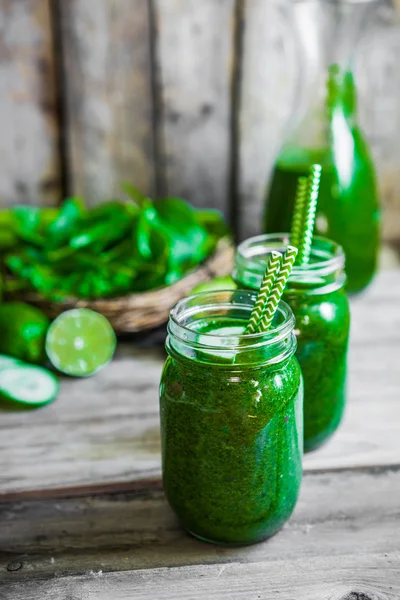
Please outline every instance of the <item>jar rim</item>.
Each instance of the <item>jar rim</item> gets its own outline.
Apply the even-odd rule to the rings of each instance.
[[[200,335],[206,339],[218,338],[218,340],[231,337],[240,341],[247,340],[256,343],[265,338],[280,338],[283,334],[284,338],[294,327],[294,316],[289,306],[285,301],[281,300],[278,306],[277,311],[284,320],[276,327],[272,327],[265,332],[249,334],[241,334],[225,336],[201,332]],[[170,320],[181,330],[199,335],[199,332],[194,329],[180,323],[177,317],[177,313],[179,309],[192,300],[196,299],[200,300],[217,296],[219,297],[223,294],[228,294],[232,297],[239,293],[242,296],[254,300],[252,304],[247,306],[252,307],[257,296],[257,292],[246,290],[219,290],[215,292],[202,292],[182,299],[177,302],[171,310],[170,315]],[[236,303],[231,301],[232,308]]]
[[[335,242],[327,238],[320,236],[314,236],[311,251],[311,257],[320,259],[301,265],[294,265],[288,281],[310,274],[322,277],[330,275],[343,268],[345,264],[345,255],[342,247]],[[262,256],[264,252],[255,251],[261,248],[265,248],[265,254],[268,254],[271,250],[284,251],[290,243],[290,233],[273,233],[271,234],[263,234],[249,238],[239,244],[236,251],[235,263],[245,263],[246,270],[258,274],[263,274],[265,270],[265,263],[252,259],[256,256]]]
[[[224,334],[220,332],[223,327],[223,319],[235,319],[240,327],[248,320],[258,293],[251,290],[219,290],[211,292],[205,292],[182,299],[171,310],[168,325],[167,350],[173,350],[177,353],[186,357],[216,365],[271,364],[280,362],[294,353],[296,346],[296,339],[293,332],[295,321],[291,308],[282,300],[277,307],[278,322],[267,331],[253,334],[236,333],[232,330]],[[214,332],[204,332],[192,325],[201,321],[207,322],[212,320],[216,321]],[[218,333],[218,320],[221,325]]]

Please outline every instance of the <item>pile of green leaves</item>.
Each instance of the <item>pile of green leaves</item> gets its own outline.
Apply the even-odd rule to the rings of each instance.
[[[125,184],[124,189],[130,199],[126,202],[114,200],[90,209],[80,197],[68,198],[60,209],[55,209],[20,206],[0,213],[0,251],[4,266],[14,277],[6,283],[6,287],[33,289],[50,300],[60,300],[70,296],[88,299],[112,297],[126,293],[146,291],[174,283],[213,253],[220,238],[230,233],[220,213],[212,210],[196,210],[179,197],[155,201],[143,196],[133,185]]]

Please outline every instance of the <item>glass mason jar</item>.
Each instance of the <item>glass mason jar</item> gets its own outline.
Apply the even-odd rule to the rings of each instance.
[[[161,379],[160,396],[163,481],[168,501],[185,528],[196,537],[208,542],[230,545],[256,543],[275,533],[289,518],[296,504],[302,475],[303,429],[302,401],[303,397],[301,370],[295,357],[296,339],[293,333],[294,319],[291,309],[283,302],[279,305],[273,328],[266,333],[243,335],[244,326],[250,315],[256,295],[248,291],[222,291],[199,294],[180,301],[170,313],[166,345],[168,356]]]
[[[309,264],[293,267],[283,298],[290,306],[296,319],[295,332],[297,339],[297,347],[296,356],[301,366],[304,380],[304,449],[308,451],[315,449],[325,442],[335,431],[339,425],[344,411],[346,396],[346,372],[350,317],[348,298],[344,288],[346,277],[344,271],[344,254],[342,248],[326,238],[314,237]],[[239,245],[236,253],[234,270],[232,276],[240,287],[258,290],[261,284],[267,258],[271,250],[284,252],[290,241],[289,234],[269,234],[251,238]]]
[[[358,292],[368,285],[376,271],[380,232],[380,215],[375,167],[367,141],[358,121],[357,92],[353,71],[360,34],[368,35],[367,23],[371,10],[377,5],[377,0],[295,0],[290,5],[290,15],[298,44],[299,78],[292,120],[289,126],[290,132],[277,158],[267,193],[264,230],[268,233],[289,231],[298,177],[308,174],[310,164],[320,163],[322,171],[316,226],[317,233],[335,241],[343,247],[346,256],[347,288],[349,292]]]

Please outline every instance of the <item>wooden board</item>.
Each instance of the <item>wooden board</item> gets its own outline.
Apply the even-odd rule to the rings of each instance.
[[[364,48],[360,48],[365,73],[374,73],[372,80],[369,74],[364,83],[363,95],[368,94],[369,102],[362,102],[360,106],[361,110],[360,118],[368,135],[377,164],[380,177],[380,186],[383,204],[383,229],[382,233],[385,240],[398,240],[400,229],[400,179],[398,167],[400,159],[400,146],[393,132],[400,129],[400,99],[397,92],[400,88],[400,74],[395,61],[400,52],[400,36],[399,23],[394,14],[385,3],[381,3],[379,11],[375,16],[377,23],[373,29],[370,44],[365,43]]]
[[[262,232],[262,219],[267,181],[276,156],[280,150],[285,131],[286,122],[290,115],[296,78],[296,56],[294,43],[283,4],[267,2],[263,0],[245,0],[245,21],[242,64],[242,75],[239,121],[239,191],[240,199],[239,238],[243,239]]]
[[[92,203],[103,201],[120,192],[121,181],[129,180],[146,193],[152,193],[154,186],[154,166],[152,112],[150,33],[148,2],[143,0],[71,0],[59,3],[64,63],[64,91],[69,162],[68,167],[69,187],[73,192],[84,195]]]
[[[75,488],[76,493],[88,485],[102,490],[108,483],[127,490],[132,482],[160,479],[160,456],[158,402],[158,385],[164,357],[164,349],[148,350],[128,343],[120,345],[116,360],[93,378],[81,380],[62,380],[60,396],[54,404],[34,412],[2,413],[0,421],[0,494],[7,495],[26,493],[54,494],[54,489]],[[400,421],[398,351],[400,340],[400,314],[397,308],[400,295],[400,271],[382,272],[368,292],[352,301],[352,329],[349,365],[349,403],[344,422],[332,440],[317,452],[306,455],[304,462],[306,470],[343,468],[376,465],[396,465],[400,463],[399,442]],[[15,443],[17,436],[21,443]]]
[[[5,206],[17,203],[44,205],[57,203],[60,196],[60,173],[58,147],[58,121],[54,63],[49,0],[2,0],[0,12],[0,200],[0,205]]]
[[[17,502],[12,505],[0,504],[2,526],[0,532],[0,596],[9,600],[32,598],[89,598],[93,600],[128,598],[184,599],[230,599],[283,598],[287,600],[333,600],[398,599],[400,590],[398,499],[400,495],[400,472],[397,468],[373,470],[314,473],[305,476],[299,501],[292,517],[279,534],[266,542],[249,547],[225,548],[198,542],[183,531],[168,506],[161,490],[147,488],[128,495],[106,495],[73,499]]]
[[[0,488],[2,492],[77,486],[146,479],[160,476],[160,462],[158,402],[158,387],[162,363],[151,355],[135,350],[128,345],[121,345],[118,358],[107,368],[94,377],[82,380],[67,379],[62,382],[60,396],[54,404],[34,412],[2,414],[0,422]],[[16,436],[21,440],[21,444],[15,445]]]
[[[237,228],[241,238],[260,232],[267,178],[285,134],[285,127],[294,96],[297,103],[296,75],[299,71],[293,35],[283,5],[257,0],[79,0],[61,1],[39,0],[4,0],[0,9],[0,164],[0,196],[3,206],[16,203],[55,204],[67,191],[86,195],[92,204],[118,193],[121,181],[131,179],[144,191],[154,195],[174,194],[184,196],[197,205],[221,208]],[[400,82],[397,65],[400,43],[398,19],[386,1],[381,3],[359,53],[360,116],[378,166],[383,203],[383,239],[398,240],[400,225],[400,179],[398,171],[400,148],[395,132],[400,128],[399,96]]]
[[[230,156],[230,135],[231,69],[233,62],[234,17],[235,1],[193,0],[154,0],[157,33],[156,44],[158,72],[158,88],[161,95],[161,114],[162,164],[164,168],[165,192],[182,196],[200,207],[215,207],[227,212]]]
[[[390,553],[364,557],[335,556],[328,559],[319,556],[311,561],[299,558],[293,561],[277,561],[270,563],[247,564],[228,566],[215,565],[169,569],[157,569],[107,574],[92,572],[83,577],[69,577],[42,582],[31,581],[25,584],[5,584],[3,588],[6,600],[25,600],[30,592],[32,598],[87,600],[145,600],[150,597],[159,600],[240,600],[276,599],[293,600],[398,600],[399,579],[398,554]]]

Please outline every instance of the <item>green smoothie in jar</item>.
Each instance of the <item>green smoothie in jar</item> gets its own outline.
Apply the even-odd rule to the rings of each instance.
[[[256,295],[248,291],[221,291],[200,294],[180,301],[170,313],[166,346],[169,355],[161,377],[160,397],[163,479],[167,499],[183,525],[191,534],[205,541],[227,545],[248,544],[258,542],[272,535],[288,520],[295,506],[301,482],[303,445],[302,382],[300,367],[295,357],[296,339],[293,333],[294,319],[291,309],[282,301],[278,307],[272,327],[267,332],[248,335],[244,332]]]
[[[304,379],[304,449],[308,451],[315,449],[325,442],[337,429],[343,415],[346,399],[346,372],[350,317],[348,298],[344,289],[346,279],[344,271],[344,253],[340,246],[326,238],[314,237],[309,263],[301,266],[295,265],[289,278],[283,297],[292,309],[296,320],[295,332],[297,339],[297,347],[296,356],[301,366]],[[238,246],[233,276],[239,287],[256,290],[260,287],[269,253],[273,250],[284,252],[290,240],[289,234],[268,234],[248,239]]]

